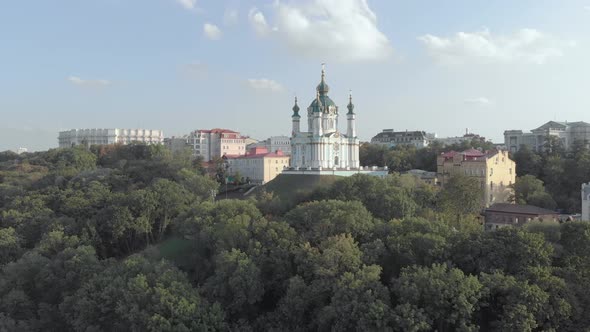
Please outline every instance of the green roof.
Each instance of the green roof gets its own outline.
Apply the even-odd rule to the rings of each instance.
[[[336,107],[336,104],[326,95],[321,95],[320,94],[319,99],[321,103],[321,106],[325,107],[332,106]],[[318,98],[316,98],[311,102],[310,107],[311,107],[313,112],[321,112],[321,111],[318,104]]]

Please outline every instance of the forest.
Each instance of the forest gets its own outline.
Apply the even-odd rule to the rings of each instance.
[[[287,199],[264,189],[246,200],[214,199],[219,186],[188,153],[172,153],[161,146],[136,145],[77,147],[17,155],[10,152],[0,152],[0,331],[554,331],[583,331],[590,323],[590,224],[579,222],[556,224],[530,223],[524,227],[482,232],[479,199],[479,184],[466,177],[454,177],[444,189],[435,188],[409,176],[393,172],[387,179],[356,175]],[[563,158],[563,167],[571,156],[546,154],[536,165],[539,173],[526,172],[547,182],[542,189],[554,194],[553,183],[547,179],[566,175],[553,172],[556,158]],[[530,196],[520,189],[518,199],[527,200]],[[562,204],[562,196],[553,196],[558,204]]]

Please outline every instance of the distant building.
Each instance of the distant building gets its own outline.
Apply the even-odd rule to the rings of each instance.
[[[451,177],[458,174],[477,178],[483,190],[482,202],[487,206],[496,203],[502,203],[507,202],[511,192],[510,186],[515,182],[515,163],[509,157],[507,151],[496,151],[483,152],[473,149],[460,152],[451,151],[437,156],[437,178],[441,186],[444,187]]]
[[[485,230],[494,230],[505,227],[514,226],[521,226],[532,221],[556,223],[559,222],[559,215],[557,212],[529,205],[519,205],[503,203],[497,203],[484,210],[485,222]]]
[[[442,145],[444,146],[455,145],[459,145],[465,142],[471,142],[475,141],[483,143],[486,141],[485,137],[478,135],[479,134],[469,133],[467,129],[465,135],[461,136],[453,137],[448,137],[440,138],[436,137],[432,139],[431,138],[431,142],[438,142]]]
[[[27,153],[28,151],[28,149],[23,147],[19,147],[16,151],[17,154]]]
[[[159,144],[163,143],[164,137],[162,130],[134,129],[127,129],[109,128],[107,129],[75,129],[59,132],[58,140],[60,148],[71,147],[77,145],[96,145],[119,144],[127,144],[137,142],[148,144]]]
[[[289,155],[291,154],[291,146],[290,137],[286,136],[272,136],[267,139],[263,141],[258,141],[252,144],[247,145],[247,149],[255,147],[263,147],[267,149],[271,152],[278,151],[276,150],[281,150],[284,154]]]
[[[438,185],[437,174],[436,172],[432,172],[418,169],[413,169],[406,172],[406,174],[408,174],[412,175],[429,184],[434,185]]]
[[[384,129],[383,131],[375,136],[371,139],[371,143],[374,144],[386,145],[388,147],[393,147],[401,145],[410,145],[414,146],[418,148],[423,148],[428,146],[430,139],[427,133],[423,131],[400,131],[396,132],[392,129]]]
[[[196,130],[187,135],[180,137],[173,137],[165,139],[164,144],[172,150],[175,151],[188,148],[192,151],[195,157],[202,157],[205,162],[227,155],[244,155],[246,152],[246,140],[249,138],[241,136],[239,132],[226,129],[215,128],[210,130]]]
[[[581,203],[582,208],[581,219],[583,221],[590,221],[590,183],[586,184],[582,184],[581,193],[581,199],[582,205]]]
[[[238,156],[234,155],[227,155],[223,158],[227,160],[229,174],[234,176],[237,175],[244,179],[248,178],[252,182],[262,184],[269,182],[282,172],[284,168],[288,167],[290,157],[279,150],[272,152],[263,147],[255,147],[247,151],[245,155]]]
[[[525,145],[534,151],[542,151],[547,136],[553,136],[558,137],[565,149],[570,149],[573,143],[576,141],[590,142],[590,124],[582,121],[576,122],[562,122],[550,121],[526,134],[521,130],[506,130],[504,133],[505,146],[512,152],[518,151],[522,145]]]

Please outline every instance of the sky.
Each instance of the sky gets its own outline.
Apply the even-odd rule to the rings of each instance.
[[[326,62],[326,77],[331,96],[344,116],[350,90],[354,101],[360,140],[368,140],[383,129],[434,131],[439,137],[460,136],[467,130],[502,143],[504,129],[533,129],[550,120],[590,121],[590,0],[281,0],[277,1],[239,0],[68,0],[32,1],[0,0],[0,151],[25,147],[32,151],[57,147],[58,131],[76,128],[133,128],[162,129],[166,137],[187,134],[193,130],[219,127],[233,129],[257,139],[290,134],[293,100],[296,95],[303,110],[314,99],[322,64]],[[342,132],[346,123],[343,117],[340,122]]]

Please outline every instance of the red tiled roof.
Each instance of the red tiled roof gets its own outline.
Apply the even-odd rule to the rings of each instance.
[[[235,156],[237,155],[225,155],[225,157],[232,159],[252,159],[256,158],[275,157],[288,157],[290,156],[284,154],[281,150],[277,150],[276,152],[270,152],[251,154],[241,155]]]
[[[480,157],[485,155],[486,154],[478,150],[474,149],[469,149],[464,151],[463,150],[462,154],[467,157]]]
[[[453,157],[459,153],[455,151],[450,151],[448,152],[442,153],[441,156],[446,158],[450,158]]]

